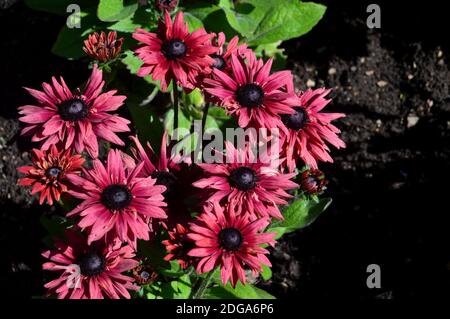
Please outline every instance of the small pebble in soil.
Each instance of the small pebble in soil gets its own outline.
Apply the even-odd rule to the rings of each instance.
[[[386,86],[387,86],[388,82],[383,80],[381,80],[377,82],[377,86],[382,88]]]
[[[314,80],[310,79],[308,79],[306,83],[307,87],[310,88],[314,87],[316,84]]]
[[[407,128],[410,128],[414,126],[418,123],[419,119],[419,117],[415,115],[409,115],[407,118]]]

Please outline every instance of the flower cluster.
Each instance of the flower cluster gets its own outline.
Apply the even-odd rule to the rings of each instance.
[[[276,152],[278,158],[266,161],[253,148],[253,138],[237,148],[227,140],[219,163],[195,163],[189,154],[176,153],[165,132],[158,155],[149,143],[142,145],[137,135],[130,136],[130,153],[112,148],[103,158],[99,149],[104,141],[124,147],[127,143],[119,136],[130,131],[130,121],[115,113],[123,106],[126,97],[113,90],[106,91],[101,68],[94,64],[91,75],[83,89],[70,90],[62,77],[42,84],[42,90],[26,89],[36,100],[34,104],[19,107],[20,119],[25,125],[21,134],[31,136],[31,141],[39,143],[39,148],[32,151],[32,165],[17,169],[25,175],[18,184],[32,187],[32,193],[40,193],[40,203],[46,202],[51,205],[64,194],[77,200],[78,204],[66,214],[74,226],[55,242],[55,249],[42,253],[47,260],[43,268],[57,273],[58,277],[46,284],[49,294],[55,294],[60,298],[126,298],[141,285],[154,281],[157,276],[150,264],[140,263],[138,241],[160,240],[166,251],[166,260],[177,260],[184,269],[192,266],[200,274],[220,269],[222,284],[246,283],[248,270],[255,276],[270,264],[267,247],[275,244],[275,233],[264,232],[273,219],[283,220],[280,206],[287,205],[297,187],[309,195],[323,192],[326,183],[321,172],[317,170],[319,161],[331,162],[328,143],[338,148],[346,146],[336,135],[340,132],[331,122],[344,114],[320,112],[331,101],[326,98],[330,90],[322,89],[296,93],[292,73],[288,70],[271,73],[272,60],[257,59],[253,51],[235,37],[226,45],[225,35],[206,32],[203,28],[190,32],[181,11],[172,20],[167,7],[176,6],[177,1],[157,1],[164,12],[156,34],[139,28],[132,36],[142,44],[134,51],[143,63],[138,72],[139,76],[151,75],[165,92],[171,82],[189,92],[193,89],[201,89],[207,100],[224,108],[228,114],[236,118],[240,128],[279,129],[281,142]],[[107,62],[117,58],[123,41],[114,33],[103,33],[90,35],[85,44],[85,52],[99,62]],[[302,162],[314,169],[300,173],[299,185],[294,182]]]

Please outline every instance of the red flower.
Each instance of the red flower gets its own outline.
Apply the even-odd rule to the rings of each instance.
[[[244,215],[236,216],[232,213],[224,213],[222,208],[216,204],[213,208],[212,212],[206,212],[199,216],[197,220],[190,225],[190,233],[186,236],[195,242],[196,248],[192,249],[187,255],[201,258],[196,267],[197,273],[203,273],[211,271],[216,267],[220,265],[222,282],[225,286],[229,280],[234,288],[238,280],[245,284],[246,280],[245,275],[245,268],[250,269],[255,275],[262,270],[262,264],[269,266],[272,265],[265,255],[269,252],[260,245],[273,245],[275,233],[259,233],[270,223],[269,218],[261,218],[250,222]]]
[[[277,205],[287,204],[286,199],[292,197],[285,191],[299,186],[293,182],[289,180],[297,174],[281,174],[278,169],[278,161],[263,161],[256,157],[250,147],[242,149],[235,149],[231,142],[226,141],[226,162],[217,164],[197,164],[204,170],[207,177],[195,182],[193,185],[211,192],[213,194],[207,200],[212,203],[217,202],[227,203],[235,214],[247,214],[253,219],[262,216],[271,216],[279,219],[283,219],[281,214]]]
[[[163,221],[169,228],[173,228],[178,223],[185,223],[190,220],[189,209],[196,209],[201,196],[200,192],[196,188],[192,187],[192,182],[196,180],[200,172],[197,173],[195,167],[191,165],[191,160],[190,156],[184,156],[181,154],[173,152],[173,145],[167,144],[167,132],[163,134],[159,156],[156,154],[148,141],[146,147],[142,146],[137,137],[130,137],[136,146],[131,149],[135,163],[145,163],[139,176],[146,177],[150,176],[156,180],[156,185],[162,185],[166,187],[164,194],[164,200],[167,204],[166,212],[168,213],[168,219]],[[134,161],[129,164],[133,166]]]
[[[177,224],[172,231],[168,231],[169,239],[161,242],[165,245],[168,254],[163,258],[167,261],[173,260],[177,260],[181,267],[184,269],[188,268],[193,262],[193,258],[188,256],[188,252],[194,247],[193,242],[187,237],[188,231],[183,225]]]
[[[155,185],[156,180],[150,177],[137,177],[145,163],[141,163],[134,168],[126,169],[119,150],[111,150],[108,155],[106,167],[98,160],[93,160],[93,170],[83,170],[84,176],[69,175],[69,179],[72,183],[79,186],[80,190],[70,192],[73,196],[85,200],[68,214],[68,216],[80,215],[81,219],[78,224],[79,228],[89,228],[88,244],[98,240],[107,234],[113,238],[117,237],[122,241],[126,242],[135,248],[137,239],[149,240],[149,222],[151,218],[167,218],[166,214],[161,207],[165,206],[162,193],[165,191],[165,187]]]
[[[178,0],[155,0],[155,3],[157,7],[160,11],[164,11],[166,10],[170,12],[174,10],[177,6],[178,4]]]
[[[317,169],[307,169],[301,173],[300,178],[300,189],[306,193],[310,195],[316,195],[321,193],[325,190],[327,183],[328,185],[328,180],[326,180],[323,172]]]
[[[239,40],[238,36],[234,36],[227,45],[225,45],[226,41],[225,35],[222,31],[212,41],[214,47],[216,47],[217,51],[216,53],[209,55],[214,59],[214,63],[210,66],[223,71],[230,68],[231,60],[231,55],[234,54],[242,55],[243,54],[252,51],[248,49],[246,44],[238,45]]]
[[[59,151],[53,144],[48,151],[43,151],[36,149],[31,150],[33,166],[24,166],[17,169],[26,176],[18,180],[18,185],[25,186],[32,186],[31,194],[40,193],[39,203],[41,204],[46,200],[49,205],[52,205],[54,200],[59,202],[61,194],[68,191],[68,182],[66,177],[68,173],[77,174],[81,172],[81,168],[85,161],[81,155],[71,155],[71,150]]]
[[[293,114],[292,105],[297,105],[298,99],[294,93],[289,93],[287,88],[292,85],[293,78],[290,71],[282,71],[270,74],[272,63],[272,58],[264,64],[262,60],[257,60],[253,53],[248,53],[244,55],[231,54],[231,70],[227,73],[215,68],[212,72],[212,79],[204,79],[206,92],[221,101],[221,105],[225,107],[229,114],[236,116],[240,127],[246,127],[251,123],[257,127],[275,128],[278,124],[279,114]]]
[[[48,290],[48,295],[52,295],[56,294],[59,299],[101,299],[105,298],[118,299],[122,297],[129,299],[130,297],[128,290],[139,290],[139,287],[133,284],[134,279],[121,273],[132,269],[140,263],[133,259],[135,255],[131,246],[122,246],[119,240],[108,246],[103,242],[96,242],[95,245],[88,246],[83,238],[71,231],[66,232],[67,242],[59,240],[55,242],[56,249],[43,252],[42,256],[50,260],[43,264],[43,269],[58,273],[60,276],[44,285]]]
[[[38,105],[27,105],[19,107],[19,113],[23,116],[18,119],[28,125],[22,130],[22,134],[32,135],[32,141],[41,143],[41,150],[46,150],[53,144],[62,142],[64,150],[73,147],[78,154],[86,149],[93,158],[98,157],[98,137],[121,146],[125,145],[114,132],[127,132],[129,121],[121,117],[109,113],[118,109],[123,103],[125,96],[115,96],[116,90],[109,91],[101,94],[104,83],[102,79],[102,73],[95,64],[90,78],[83,92],[72,93],[67,86],[61,76],[60,83],[53,76],[51,84],[43,83],[43,91],[26,88],[29,93],[38,100]]]
[[[121,51],[122,46],[124,39],[122,38],[117,39],[117,32],[113,31],[108,33],[107,37],[105,32],[101,31],[100,35],[96,32],[89,35],[87,40],[84,41],[84,46],[83,48],[84,52],[93,58],[101,62],[105,62],[113,60],[118,56]]]
[[[202,28],[197,30],[192,33],[188,33],[188,26],[184,23],[183,12],[177,14],[173,24],[168,12],[165,10],[165,22],[160,21],[158,33],[151,33],[138,28],[136,33],[133,34],[133,38],[143,43],[142,47],[136,50],[139,57],[144,63],[138,72],[138,76],[146,76],[152,74],[153,80],[160,80],[161,87],[164,92],[172,79],[184,88],[193,89],[195,85],[197,74],[207,68],[215,61],[208,55],[217,51],[210,43],[210,39],[213,35],[208,33]]]
[[[283,130],[282,135],[282,139],[284,144],[282,156],[286,157],[286,164],[289,171],[293,172],[296,167],[297,160],[301,159],[309,166],[313,168],[318,168],[317,161],[334,162],[328,153],[329,149],[326,143],[327,142],[338,148],[345,147],[345,143],[336,135],[341,131],[330,123],[334,120],[346,116],[341,113],[319,113],[331,100],[324,98],[331,90],[322,88],[299,93],[300,103],[294,107],[295,113],[291,115],[282,115],[282,122],[288,128]]]
[[[153,282],[157,279],[158,275],[151,266],[146,264],[141,264],[143,265],[139,265],[133,269],[132,273],[135,280],[137,284],[142,285],[147,285]]]

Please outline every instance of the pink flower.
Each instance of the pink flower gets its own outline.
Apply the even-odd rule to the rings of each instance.
[[[187,236],[194,241],[196,247],[189,251],[188,256],[201,258],[196,267],[197,274],[212,271],[215,267],[220,266],[221,270],[221,279],[225,286],[229,280],[234,288],[239,280],[245,285],[246,280],[245,273],[246,268],[250,269],[255,275],[262,270],[262,264],[270,267],[272,265],[265,255],[268,254],[268,250],[260,246],[263,245],[274,245],[274,233],[260,233],[270,223],[269,218],[261,218],[250,222],[244,215],[236,216],[232,213],[224,212],[222,208],[216,203],[211,212],[205,212],[198,217],[196,221],[190,224],[190,231]]]
[[[50,261],[43,263],[43,269],[57,273],[60,276],[44,285],[48,290],[48,295],[52,295],[56,294],[59,299],[101,299],[105,298],[118,299],[122,297],[129,299],[130,297],[128,290],[139,290],[139,287],[133,284],[134,279],[121,273],[132,269],[140,263],[133,259],[135,255],[131,246],[122,246],[121,241],[116,241],[110,245],[107,245],[103,242],[96,242],[94,245],[88,246],[83,238],[72,231],[66,231],[66,241],[57,240],[55,243],[56,249],[44,251],[41,255]]]
[[[160,80],[162,90],[165,91],[173,78],[183,88],[192,89],[195,87],[196,77],[198,73],[208,68],[215,61],[208,55],[215,52],[217,49],[210,45],[210,40],[213,34],[207,34],[203,28],[197,30],[191,33],[188,32],[188,25],[184,23],[183,12],[177,14],[173,23],[168,12],[165,10],[165,22],[160,21],[158,33],[151,33],[142,29],[136,29],[137,32],[133,34],[133,38],[143,43],[141,47],[135,51],[144,63],[138,72],[138,76],[146,76],[150,74],[154,80]]]
[[[126,242],[135,248],[137,239],[149,240],[149,223],[151,218],[167,218],[166,214],[161,207],[165,206],[162,194],[166,188],[155,184],[156,180],[150,177],[138,177],[144,165],[142,163],[133,168],[126,169],[120,151],[110,149],[105,167],[100,160],[93,160],[93,168],[89,170],[83,170],[83,177],[70,174],[69,178],[72,183],[79,186],[79,191],[70,191],[72,195],[84,201],[70,212],[68,216],[80,215],[81,219],[77,226],[89,229],[88,244],[98,240],[107,235],[111,238],[118,237],[121,241]]]
[[[61,143],[63,149],[74,148],[78,154],[85,150],[95,159],[98,155],[98,138],[123,146],[124,142],[114,133],[129,131],[128,125],[130,121],[109,112],[116,111],[123,103],[125,96],[115,96],[116,90],[109,91],[101,94],[104,83],[102,79],[102,71],[98,70],[97,66],[95,66],[84,90],[72,93],[61,76],[60,84],[54,76],[51,84],[43,83],[43,91],[25,88],[38,101],[38,105],[27,105],[19,107],[19,112],[22,116],[18,119],[28,125],[22,131],[23,135],[32,135],[32,141],[41,143],[41,150],[45,151],[53,144]]]
[[[298,104],[298,98],[294,93],[290,93],[287,88],[292,85],[293,78],[290,71],[282,71],[270,74],[272,63],[272,59],[270,59],[264,64],[262,60],[257,60],[253,53],[248,52],[246,55],[231,54],[231,70],[228,72],[224,72],[216,68],[212,70],[212,79],[204,79],[205,91],[216,99],[221,101],[221,105],[225,107],[228,113],[237,117],[238,121],[240,127],[247,127],[251,122],[253,126],[259,127],[274,128],[278,126],[277,122],[280,118],[279,114],[293,114],[294,111],[291,106]]]
[[[208,201],[212,203],[217,202],[228,204],[231,211],[238,215],[242,214],[249,215],[251,219],[255,219],[261,216],[264,217],[271,216],[280,219],[284,219],[277,206],[287,204],[286,199],[293,197],[285,191],[299,186],[290,180],[295,174],[281,174],[278,169],[278,161],[261,160],[260,158],[256,158],[250,147],[237,149],[228,141],[226,141],[226,160],[224,163],[212,164],[197,164],[203,169],[207,177],[196,182],[192,185],[211,193]]]
[[[67,179],[67,174],[80,174],[81,168],[85,161],[81,155],[71,155],[71,150],[60,151],[53,144],[47,152],[36,149],[31,150],[33,166],[24,166],[17,169],[21,173],[26,174],[26,176],[18,180],[18,185],[25,186],[32,186],[31,194],[40,193],[39,203],[41,204],[46,200],[49,205],[53,205],[53,201],[59,201],[62,193],[68,192],[70,186]]]
[[[298,159],[304,160],[305,164],[313,168],[318,169],[317,161],[334,162],[329,153],[329,149],[326,142],[338,148],[345,147],[345,143],[336,135],[341,131],[330,123],[334,120],[346,116],[341,113],[319,113],[331,100],[324,98],[331,90],[322,88],[299,93],[300,103],[294,107],[295,113],[291,115],[282,115],[282,121],[287,129],[282,130],[281,138],[284,144],[282,153],[286,160],[286,166],[291,173],[295,170]]]

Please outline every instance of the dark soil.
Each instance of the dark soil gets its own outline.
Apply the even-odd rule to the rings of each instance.
[[[331,182],[327,194],[334,199],[333,204],[314,224],[283,239],[272,254],[274,277],[265,287],[279,297],[337,298],[342,297],[355,299],[380,298],[441,297],[448,296],[450,266],[446,218],[448,211],[446,199],[450,174],[450,100],[449,43],[444,34],[444,11],[412,7],[398,8],[378,1],[382,8],[382,29],[370,31],[365,24],[367,3],[363,2],[330,1],[320,1],[328,6],[326,16],[314,30],[304,37],[285,43],[286,51],[300,88],[328,86],[332,88],[334,101],[329,110],[347,113],[347,117],[337,123],[348,148],[340,151],[333,150],[334,164],[322,166]],[[0,12],[0,28],[3,32],[0,71],[3,79],[0,91],[2,106],[0,110],[0,240],[2,251],[0,278],[3,293],[9,296],[29,297],[42,294],[42,278],[40,254],[45,233],[39,222],[40,215],[52,213],[49,206],[38,206],[24,189],[15,186],[18,175],[15,168],[27,162],[29,146],[17,137],[18,129],[16,106],[32,102],[21,86],[37,87],[53,74],[65,74],[74,84],[79,83],[87,74],[78,62],[69,62],[51,55],[50,49],[64,18],[30,11],[20,2]],[[378,264],[381,268],[381,289],[368,289],[366,285],[368,264]],[[399,19],[409,25],[398,24]]]
[[[365,23],[365,6],[329,1],[327,14],[318,27],[306,36],[286,45],[289,60],[295,71],[299,87],[304,89],[324,86],[333,88],[333,103],[328,110],[347,113],[347,117],[338,123],[347,146],[345,150],[332,152],[336,164],[323,166],[331,182],[327,193],[335,200],[329,210],[309,227],[286,238],[276,248],[273,258],[275,275],[269,287],[276,295],[289,297],[378,298],[443,297],[449,294],[449,265],[446,197],[448,188],[446,184],[450,175],[450,83],[448,39],[434,38],[432,34],[443,20],[426,19],[427,8],[408,12],[425,19],[420,25],[424,30],[394,28],[389,17],[405,14],[404,9],[381,4],[382,13],[388,13],[388,20],[382,14],[382,29],[378,31],[369,30]],[[382,274],[381,289],[368,289],[366,283],[368,264],[380,264]],[[417,38],[417,33],[425,35],[428,31],[430,36]]]

